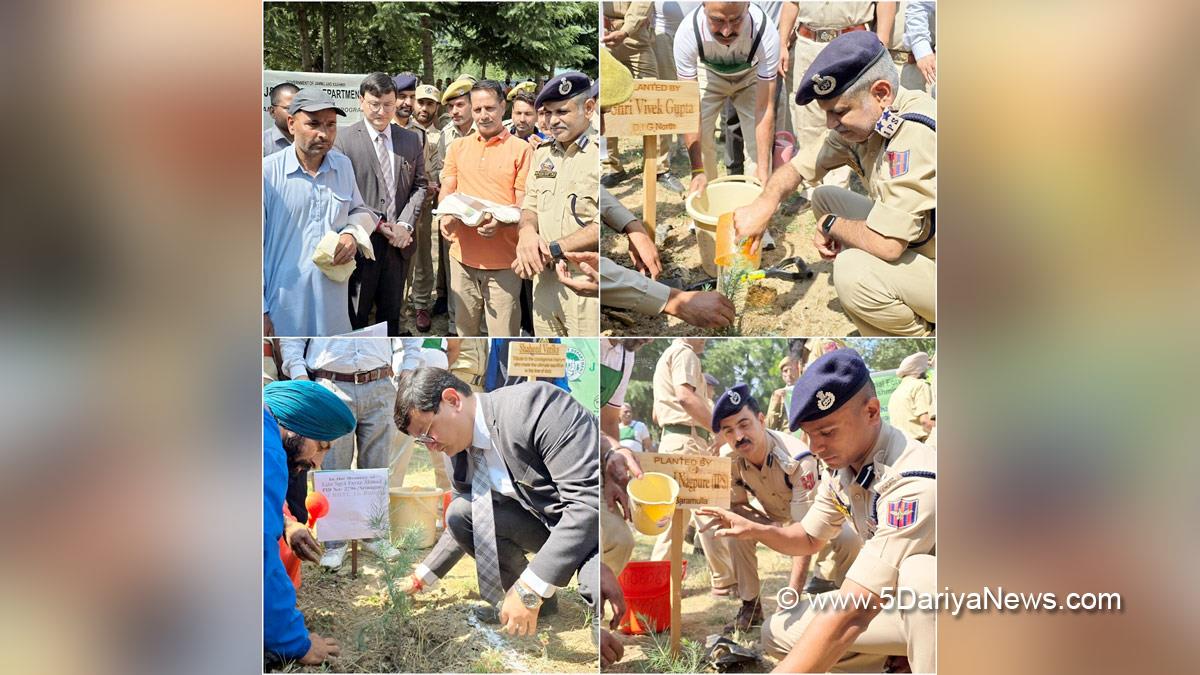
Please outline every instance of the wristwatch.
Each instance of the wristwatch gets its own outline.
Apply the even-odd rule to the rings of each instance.
[[[555,260],[561,260],[566,259],[560,245],[557,241],[551,241],[548,246],[550,252],[552,256]]]
[[[518,581],[513,585],[523,605],[529,609],[536,609],[543,603],[544,599],[538,594],[532,590],[527,588],[522,582]]]
[[[833,224],[836,221],[837,217],[835,214],[830,214],[825,217],[821,223],[820,227],[822,232],[827,235],[829,234]]]
[[[407,230],[410,235],[414,233],[414,226],[406,222],[401,221],[398,223]]]

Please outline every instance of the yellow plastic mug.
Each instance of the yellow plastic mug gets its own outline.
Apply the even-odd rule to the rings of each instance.
[[[632,514],[632,521],[636,529],[641,533],[652,536],[660,534],[670,526],[670,518],[674,513],[680,487],[673,477],[663,473],[647,472],[640,478],[632,478],[627,485],[627,493],[630,499]],[[665,524],[658,524],[666,518]]]

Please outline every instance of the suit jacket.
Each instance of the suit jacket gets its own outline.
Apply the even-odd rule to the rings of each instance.
[[[542,580],[559,587],[565,586],[574,574],[598,549],[599,525],[599,464],[597,419],[563,389],[544,382],[528,382],[502,388],[492,394],[476,393],[490,432],[492,443],[504,461],[517,494],[516,500],[550,529],[549,537],[528,567]],[[438,576],[443,576],[464,555],[448,529],[423,563]],[[468,451],[452,456],[453,472],[451,482],[456,495],[470,497],[472,467]]]
[[[421,134],[404,129],[393,122],[390,126],[393,149],[393,167],[396,185],[395,200],[397,219],[416,227],[424,204],[427,182]],[[334,145],[351,159],[360,193],[366,206],[382,216],[385,206],[386,181],[379,167],[378,157],[365,119],[352,125],[340,128]],[[416,238],[415,232],[412,241],[402,251],[407,258],[415,248]]]

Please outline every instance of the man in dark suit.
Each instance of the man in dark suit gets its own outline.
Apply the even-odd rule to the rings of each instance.
[[[387,321],[388,336],[399,336],[401,327],[401,307],[404,294],[405,265],[413,250],[413,230],[419,219],[427,188],[421,136],[392,122],[397,103],[397,84],[386,73],[371,73],[360,84],[360,104],[364,119],[340,131],[334,146],[350,158],[360,193],[366,205],[380,214],[383,220],[371,237],[377,260],[368,260],[360,254],[356,257],[356,268],[350,279],[349,307],[351,324],[356,330],[371,324],[371,310],[375,309],[375,322]]]
[[[416,592],[437,582],[467,553],[475,558],[481,596],[500,612],[480,612],[486,620],[496,620],[512,635],[533,635],[538,617],[555,611],[554,594],[577,573],[580,595],[596,611],[599,589],[599,472],[597,419],[562,389],[545,382],[529,382],[502,388],[492,393],[473,393],[468,385],[441,368],[420,368],[402,373],[398,383],[395,416],[397,427],[431,448],[451,456],[454,498],[447,509],[447,531],[414,572],[408,592]],[[527,563],[525,553],[535,554]]]

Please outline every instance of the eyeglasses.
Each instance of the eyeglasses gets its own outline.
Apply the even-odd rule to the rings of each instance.
[[[414,440],[426,445],[436,441],[429,433],[431,431],[432,425],[434,420],[432,418],[429,424],[423,432],[414,436]]]
[[[374,102],[367,102],[366,104],[372,112],[378,112],[382,111],[393,112],[398,106],[398,104],[388,104],[386,105]]]

